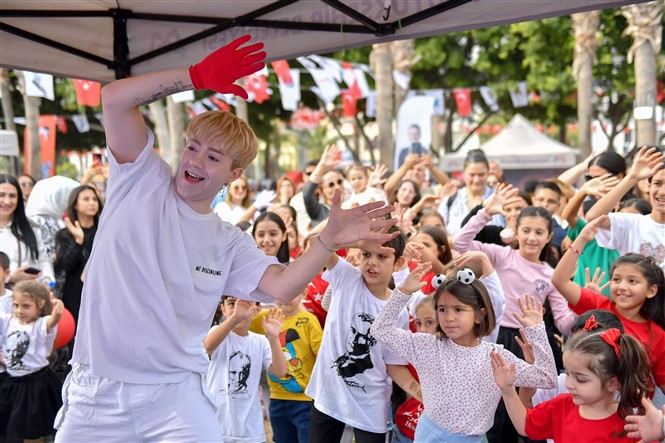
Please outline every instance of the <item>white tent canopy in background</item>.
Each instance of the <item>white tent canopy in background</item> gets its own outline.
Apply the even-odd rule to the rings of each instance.
[[[1,0],[0,5],[0,66],[4,67],[105,82],[118,78],[166,69],[184,67],[198,62],[212,51],[245,34],[264,42],[269,61],[294,58],[302,55],[319,54],[395,40],[416,38],[532,20],[640,3],[648,0],[372,0],[255,0],[249,1],[227,0],[202,1],[90,0]]]
[[[568,168],[577,163],[578,150],[552,139],[535,129],[531,123],[521,115],[517,113],[511,120],[505,128],[498,134],[480,146],[490,160],[496,159],[504,170],[558,169]],[[441,162],[442,169],[449,172],[462,170],[466,152],[462,152],[444,156]]]

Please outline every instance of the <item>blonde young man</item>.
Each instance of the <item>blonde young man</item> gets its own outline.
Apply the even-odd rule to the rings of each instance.
[[[303,257],[284,269],[274,258],[263,255],[252,238],[218,219],[209,206],[220,189],[238,178],[257,154],[257,139],[248,125],[228,112],[207,112],[192,120],[187,130],[187,143],[174,177],[153,149],[154,136],[146,127],[139,107],[181,91],[204,88],[247,98],[247,92],[232,82],[263,68],[265,55],[261,42],[240,47],[251,39],[247,35],[219,49],[191,68],[175,69],[114,81],[101,90],[109,159],[109,176],[106,204],[87,269],[75,348],[72,360],[73,369],[63,388],[63,407],[56,419],[57,441],[222,441],[222,435],[204,378],[209,361],[202,345],[221,293],[255,301],[292,300],[319,271],[337,247],[363,238],[384,242],[392,236],[377,232],[396,221],[381,218],[393,209],[375,203],[344,212],[340,208],[340,195],[336,196],[327,226]]]

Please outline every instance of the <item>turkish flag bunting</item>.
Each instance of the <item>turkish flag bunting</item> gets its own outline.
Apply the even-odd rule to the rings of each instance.
[[[230,111],[230,107],[227,103],[220,99],[214,96],[210,96],[210,101],[221,110],[226,111]]]
[[[657,102],[659,103],[664,100],[665,100],[665,90],[663,86],[663,84],[659,79],[657,82]]]
[[[100,105],[100,96],[101,84],[97,82],[87,80],[73,79],[73,82],[75,87],[78,105],[95,107]]]
[[[290,72],[290,68],[286,60],[279,60],[270,63],[275,72],[278,77],[284,84],[289,85],[293,83],[293,80]]]
[[[270,98],[267,90],[268,88],[266,76],[258,73],[245,77],[245,87],[248,91],[253,93],[257,103],[261,103]]]
[[[341,93],[343,101],[343,115],[346,117],[354,117],[357,113],[357,100],[353,93],[348,90],[343,90]]]
[[[471,112],[471,90],[468,88],[464,88],[462,89],[454,89],[452,92],[454,96],[459,114],[459,115],[463,117],[469,115]]]

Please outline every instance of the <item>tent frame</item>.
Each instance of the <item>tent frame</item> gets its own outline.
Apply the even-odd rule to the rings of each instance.
[[[247,26],[262,28],[313,31],[322,31],[336,33],[340,31],[359,34],[370,34],[380,37],[394,35],[397,30],[462,6],[473,0],[451,0],[430,7],[398,20],[380,24],[338,0],[321,0],[327,5],[339,11],[360,24],[356,25],[342,25],[306,22],[297,22],[270,20],[261,20],[257,18],[291,5],[300,0],[279,0],[240,16],[232,18],[191,16],[145,13],[136,13],[129,9],[110,9],[106,11],[46,10],[0,10],[0,18],[64,18],[107,17],[113,21],[114,42],[113,46],[114,58],[110,60],[5,23],[0,22],[0,30],[37,43],[50,47],[104,66],[108,69],[114,71],[116,79],[129,77],[133,66],[231,28]],[[129,46],[126,23],[130,20],[161,21],[213,25],[212,27],[183,39],[133,58],[129,58]],[[389,6],[383,18],[388,20],[390,12]]]

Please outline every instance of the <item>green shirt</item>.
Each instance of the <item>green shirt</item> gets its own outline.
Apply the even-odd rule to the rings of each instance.
[[[589,268],[590,275],[593,276],[596,268],[600,267],[605,273],[601,283],[601,286],[608,282],[610,278],[610,272],[612,264],[620,255],[618,251],[614,249],[609,249],[599,246],[594,238],[587,244],[579,258],[577,270],[575,275],[573,281],[582,287],[586,285],[586,279],[585,268]],[[575,227],[568,226],[567,231],[567,235],[573,242],[578,236],[587,223],[580,216]],[[610,298],[610,285],[603,289],[602,294]]]

